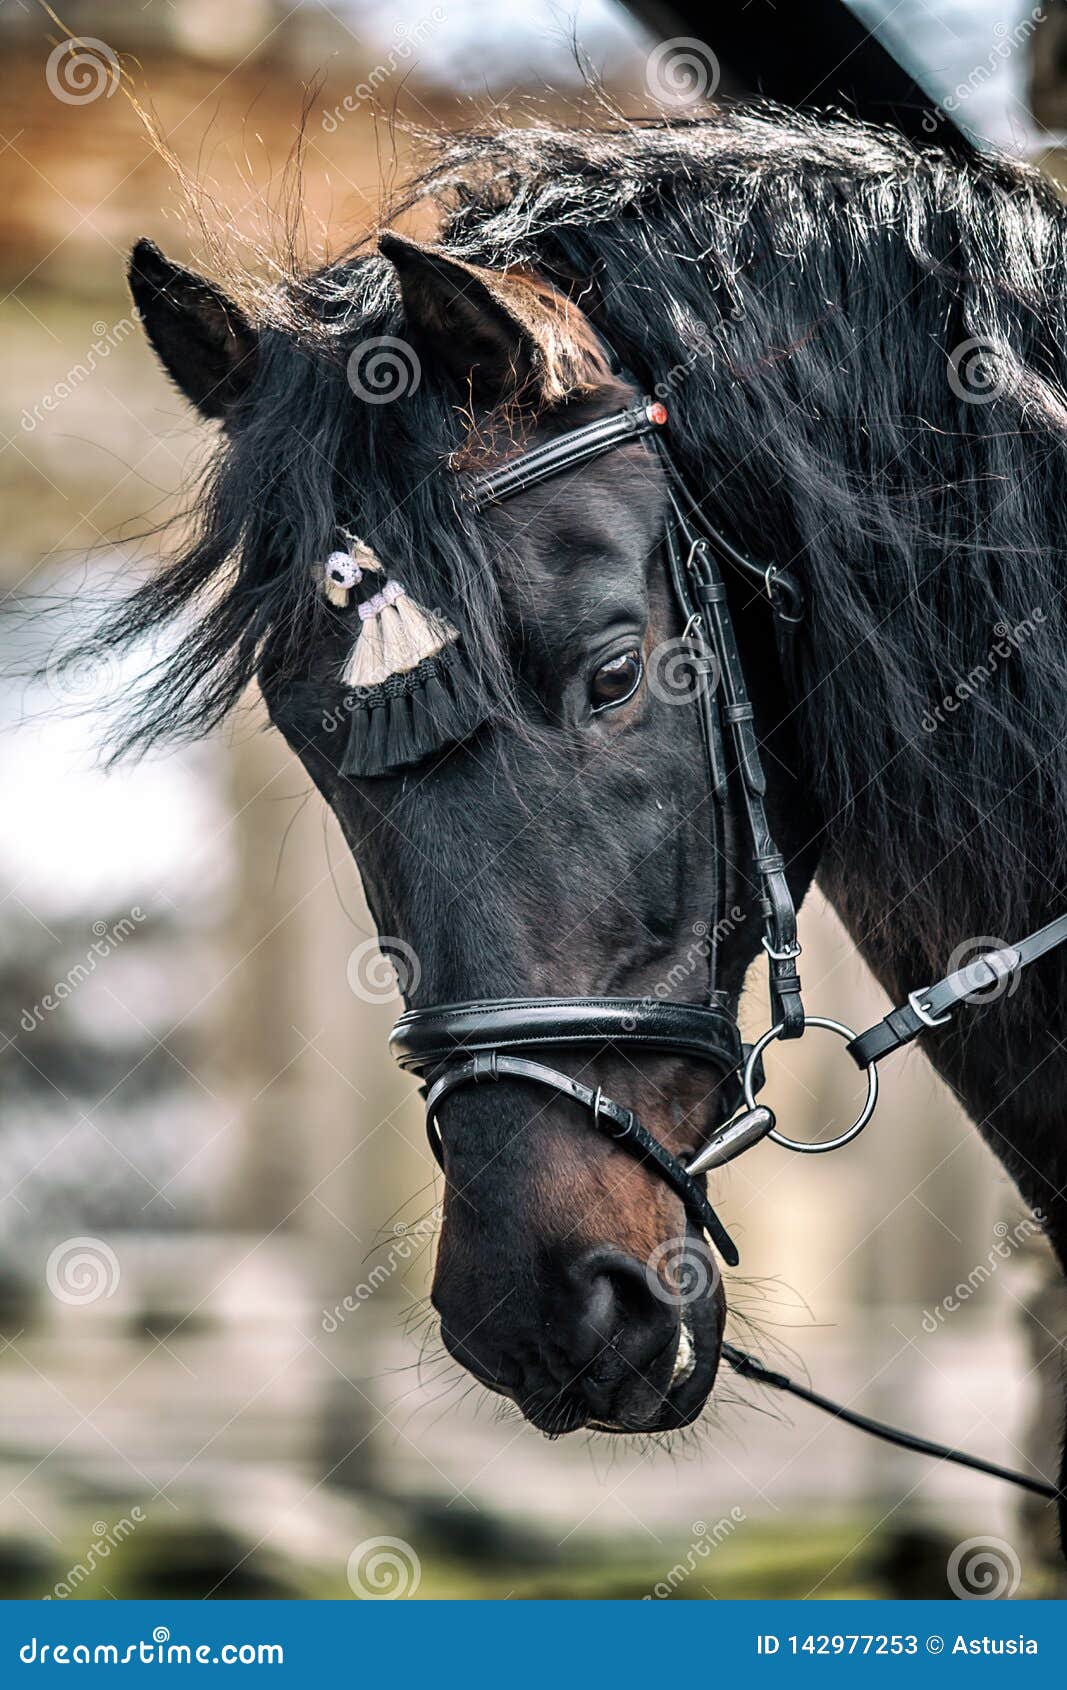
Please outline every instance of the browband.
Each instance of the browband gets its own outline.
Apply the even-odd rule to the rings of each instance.
[[[475,509],[482,509],[551,478],[562,471],[578,467],[632,439],[637,439],[665,425],[668,419],[666,407],[658,401],[643,400],[638,404],[570,431],[533,448],[501,466],[469,478],[463,490]]]

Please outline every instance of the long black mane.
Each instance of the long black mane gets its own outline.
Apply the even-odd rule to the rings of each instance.
[[[1028,817],[1037,807],[1067,839],[1067,667],[1060,584],[1066,548],[1067,357],[1061,327],[1067,267],[1067,220],[1052,192],[1030,169],[995,162],[966,165],[847,121],[817,122],[751,109],[690,125],[623,127],[609,134],[502,128],[448,140],[395,212],[429,201],[439,209],[441,243],[460,257],[486,266],[532,265],[576,299],[640,378],[669,400],[672,444],[714,521],[757,557],[792,567],[804,581],[812,612],[797,640],[794,683],[821,807],[879,843],[891,898],[907,891],[929,904],[931,953],[940,953],[938,855],[952,852],[953,932],[977,931],[988,908],[1021,928]],[[386,556],[413,560],[421,591],[475,628],[485,678],[506,690],[493,576],[457,511],[440,464],[464,432],[454,396],[428,378],[403,404],[358,404],[344,376],[348,355],[368,337],[404,334],[390,266],[358,249],[316,275],[292,277],[286,311],[306,328],[269,328],[247,422],[219,452],[194,546],[131,600],[103,638],[121,641],[193,609],[193,624],[144,703],[132,737],[202,730],[227,710],[253,675],[266,645],[298,670],[316,633],[311,564],[330,548],[337,521],[350,522]],[[1043,860],[1038,871],[1058,883],[1064,865]]]

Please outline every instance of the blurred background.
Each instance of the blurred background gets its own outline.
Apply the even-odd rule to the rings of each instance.
[[[34,0],[2,0],[1,317],[4,340],[0,792],[0,1591],[5,1596],[713,1596],[943,1595],[952,1547],[977,1534],[1006,1543],[1019,1562],[1018,1594],[1051,1595],[1060,1588],[1048,1527],[1002,1486],[899,1453],[726,1379],[702,1425],[669,1445],[579,1436],[550,1444],[470,1384],[441,1352],[426,1302],[437,1188],[417,1100],[384,1048],[398,1004],[338,830],[254,701],[212,742],[104,772],[101,717],[134,683],[137,663],[24,680],[85,619],[87,598],[123,590],[152,559],[151,527],[181,509],[183,487],[212,444],[156,369],[131,312],[122,277],[129,244],[149,233],[175,257],[201,261],[180,183],[149,141],[130,88],[220,213],[255,244],[270,244],[285,204],[285,171],[305,105],[304,212],[308,253],[335,250],[371,223],[413,156],[410,128],[469,123],[473,112],[597,122],[579,65],[583,53],[624,112],[648,113],[647,56],[664,37],[700,33],[668,10],[527,0],[229,0],[65,1],[56,21]],[[1003,1461],[1054,1473],[1065,1302],[1038,1236],[998,1167],[917,1054],[896,1061],[883,1108],[858,1150],[814,1164],[764,1145],[715,1181],[746,1266],[726,1287],[742,1344],[756,1331],[771,1354],[853,1405]],[[925,88],[934,130],[948,112],[982,138],[1059,171],[1067,116],[1067,6],[995,0],[865,0],[855,9]],[[812,1039],[773,1056],[770,1100],[806,1138],[849,1113],[853,1091],[835,1044]],[[808,1001],[858,1026],[887,1007],[817,894],[802,914]],[[754,78],[723,60],[721,92],[744,93]],[[746,1009],[750,1031],[761,1030],[763,980]]]

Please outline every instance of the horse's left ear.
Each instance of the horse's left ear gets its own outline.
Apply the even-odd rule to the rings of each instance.
[[[128,277],[133,299],[150,342],[168,374],[201,415],[208,418],[226,418],[247,389],[257,366],[257,335],[245,315],[214,283],[170,261],[152,241],[143,238],[135,245],[130,259]]]
[[[489,404],[516,396],[553,403],[589,386],[607,369],[587,318],[554,288],[527,272],[505,272],[469,265],[441,251],[388,232],[380,236],[379,249],[396,269],[408,330],[426,353]]]

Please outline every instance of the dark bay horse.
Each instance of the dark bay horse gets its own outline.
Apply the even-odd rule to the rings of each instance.
[[[815,875],[894,1003],[982,935],[1011,940],[1059,914],[1067,902],[1067,639],[1062,598],[1067,539],[1067,214],[1036,173],[1001,162],[964,165],[869,128],[742,110],[705,122],[594,133],[499,129],[451,140],[396,211],[432,202],[441,226],[432,246],[390,235],[313,274],[295,275],[258,314],[140,242],[129,275],[148,338],[184,396],[222,428],[196,540],[127,602],[98,638],[120,643],[183,615],[183,637],[131,724],[135,742],[206,729],[257,679],[271,714],[343,825],[385,947],[418,954],[415,1005],[525,993],[702,997],[705,969],[687,964],[715,865],[697,721],[654,683],[658,654],[682,634],[659,557],[666,495],[661,464],[637,442],[485,513],[463,507],[456,478],[652,393],[667,400],[675,455],[712,522],[752,557],[789,568],[803,583],[808,614],[782,658],[763,596],[742,579],[728,584],[769,782],[769,813],[798,902]],[[543,1429],[669,1430],[698,1415],[716,1376],[726,1302],[717,1274],[686,1305],[651,1288],[646,1267],[687,1224],[670,1188],[595,1132],[572,1104],[517,1083],[461,1091],[447,1102],[446,1198],[433,1295],[451,1352]],[[1067,964],[1057,952],[980,1014],[925,1033],[922,1044],[1067,1260],[1067,1055],[1058,1024]],[[464,709],[433,753],[371,774],[343,771],[339,676],[359,627],[355,603],[323,593],[323,559],[357,541],[457,635]],[[640,1063],[607,1046],[581,1065],[679,1154],[700,1142],[724,1106],[705,1069],[663,1053]],[[759,943],[751,865],[740,842],[726,853],[733,920],[716,936],[724,993],[734,1002]]]

